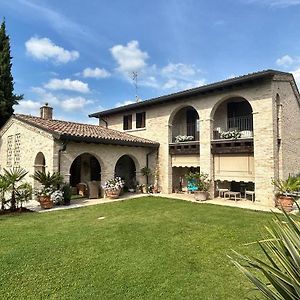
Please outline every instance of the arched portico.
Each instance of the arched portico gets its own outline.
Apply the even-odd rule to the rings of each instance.
[[[70,184],[74,192],[76,189],[76,193],[81,193],[82,195],[86,195],[90,196],[91,190],[94,185],[98,186],[100,190],[101,176],[101,166],[99,161],[95,155],[88,153],[84,153],[77,156],[73,161],[70,168]],[[99,190],[98,193],[99,195]]]
[[[137,160],[133,157],[126,154],[127,155],[122,155],[117,161],[115,167],[115,176],[117,177],[121,177],[125,182],[124,190],[132,189],[135,189],[137,182],[136,174],[138,165]]]

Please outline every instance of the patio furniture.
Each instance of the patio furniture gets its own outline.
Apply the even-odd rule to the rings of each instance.
[[[241,194],[240,192],[229,191],[225,192],[224,193],[224,198],[225,198],[231,199],[233,196],[236,203],[237,199],[241,199]]]
[[[95,199],[99,198],[100,186],[100,182],[98,181],[89,181],[88,183],[87,181],[88,189],[88,198],[91,199]]]
[[[252,203],[253,202],[255,201],[254,195],[255,197],[255,192],[253,191],[249,191],[245,190],[245,199],[247,199],[247,195],[251,196]]]
[[[188,181],[187,185],[187,189],[189,193],[192,192],[197,191],[198,189],[197,184],[196,186],[196,182],[195,180],[192,180]]]
[[[76,187],[77,187],[78,192],[78,196],[79,195],[86,197],[87,195],[87,184],[85,183],[78,183]]]
[[[229,189],[224,188],[220,188],[219,190],[218,188],[219,197],[222,197],[222,195],[224,199],[224,194],[225,192],[229,192]]]

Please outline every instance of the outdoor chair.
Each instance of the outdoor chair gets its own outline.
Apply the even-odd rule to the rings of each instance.
[[[251,199],[253,203],[255,200],[255,192],[253,191],[245,190],[245,199],[247,199],[247,195],[251,196]]]
[[[188,181],[187,185],[187,189],[189,193],[193,192],[198,190],[198,188],[196,184],[196,181],[195,180],[191,180],[189,181]]]

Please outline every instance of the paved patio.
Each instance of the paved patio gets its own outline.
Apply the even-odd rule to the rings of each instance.
[[[66,209],[70,209],[93,205],[103,204],[132,199],[147,196],[153,196],[162,197],[181,200],[193,202],[199,204],[210,204],[248,209],[257,211],[274,212],[281,212],[278,208],[265,206],[250,200],[244,200],[244,199],[236,201],[218,197],[211,200],[203,201],[196,201],[193,194],[181,194],[177,193],[167,194],[144,194],[126,193],[121,196],[117,199],[99,198],[101,199],[80,199],[72,200],[70,206],[57,206],[51,209],[42,209],[37,201],[33,200],[28,202],[25,207],[34,211],[43,213],[44,212],[48,212]],[[296,212],[297,210],[293,211]]]

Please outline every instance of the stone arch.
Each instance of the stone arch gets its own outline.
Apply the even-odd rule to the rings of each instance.
[[[126,154],[124,154],[119,157],[116,162],[114,172],[116,177],[121,177],[125,182],[125,190],[132,189],[130,188],[135,188],[137,181],[136,173],[140,171],[140,165],[138,161],[134,156]]]
[[[253,109],[250,101],[243,97],[238,95],[232,95],[219,100],[214,106],[211,111],[210,117],[213,123],[212,130],[213,128],[213,139],[219,139],[221,132],[228,131],[236,130],[240,131],[243,137],[248,138],[246,137],[253,138]]]
[[[88,152],[84,152],[77,155],[73,160],[71,164],[69,169],[70,179],[70,186],[75,187],[80,183],[86,183],[93,181],[101,182],[101,175],[102,165],[101,161],[98,156],[92,153]]]
[[[36,156],[35,155],[34,165],[34,169],[35,173],[37,171],[45,172],[46,166],[46,161],[45,156],[42,152],[38,152]]]
[[[197,110],[194,106],[190,105],[180,105],[174,109],[170,115],[168,123],[169,127],[169,142],[174,142],[176,136],[181,135],[193,136],[194,140],[199,141],[199,114]]]

